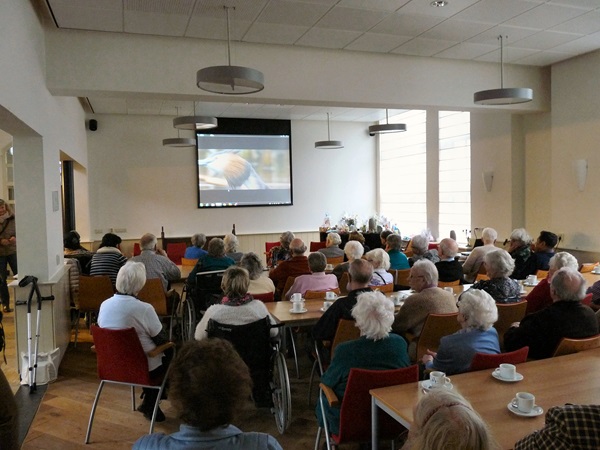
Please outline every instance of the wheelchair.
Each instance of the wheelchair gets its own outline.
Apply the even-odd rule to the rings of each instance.
[[[281,325],[271,325],[268,317],[243,325],[229,325],[220,323],[211,319],[207,324],[207,336],[225,339],[231,342],[250,370],[253,382],[253,397],[257,406],[270,406],[279,432],[283,434],[291,422],[291,397],[289,377],[285,357],[282,352],[277,338],[270,338],[270,330]]]

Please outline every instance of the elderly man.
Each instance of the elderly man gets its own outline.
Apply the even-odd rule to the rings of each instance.
[[[580,302],[585,297],[585,281],[581,274],[569,267],[563,267],[553,274],[550,291],[553,302],[550,306],[536,313],[526,316],[520,323],[516,323],[504,334],[504,343],[506,351],[512,351],[529,345],[529,358],[540,359],[551,357],[560,341],[563,337],[574,338],[584,338],[599,334],[598,321],[592,309]]]
[[[327,234],[326,243],[326,247],[319,249],[319,252],[323,253],[327,258],[344,256],[344,250],[340,249],[339,246],[342,242],[339,234],[334,232]]]
[[[181,277],[180,269],[167,257],[167,253],[164,250],[157,247],[157,240],[156,236],[150,233],[146,233],[141,237],[140,242],[141,254],[130,259],[131,261],[142,262],[146,269],[146,278],[160,278],[166,293],[169,288],[169,281],[178,281]],[[173,290],[173,295],[176,293]]]
[[[390,259],[390,268],[396,270],[402,270],[410,268],[409,264],[408,259],[401,249],[402,243],[402,237],[398,234],[389,234],[386,239],[386,246],[385,250],[388,252]]]
[[[356,303],[358,295],[362,293],[371,291],[369,284],[374,270],[372,264],[365,260],[361,259],[356,259],[349,264],[350,285],[350,290],[347,296],[337,299],[324,313],[314,327],[312,333],[315,340],[332,340],[335,335],[339,319],[344,319],[353,320],[351,312]]]
[[[294,238],[289,245],[291,257],[290,259],[280,262],[275,268],[271,269],[269,276],[275,285],[276,286],[275,299],[277,301],[281,299],[284,293],[282,292],[289,276],[295,277],[306,274],[310,274],[307,257],[303,255],[306,252],[307,248],[303,241],[298,238]]]
[[[513,273],[512,278],[519,279],[525,279],[529,275],[536,274],[538,270],[549,270],[549,261],[555,254],[554,249],[558,242],[558,236],[551,232],[542,230],[534,245],[533,252],[525,262],[523,266],[517,272],[517,267]]]
[[[484,260],[485,255],[490,252],[497,249],[495,243],[498,236],[497,231],[492,228],[487,227],[483,229],[482,236],[483,246],[475,247],[463,264],[462,269],[465,281],[472,284],[475,280]]]
[[[548,276],[540,281],[526,297],[527,305],[526,314],[531,314],[541,310],[549,306],[553,303],[550,293],[550,283],[553,276],[556,271],[563,267],[569,267],[574,270],[578,270],[578,262],[576,258],[567,252],[558,252],[550,259],[549,266]]]
[[[392,326],[394,332],[405,337],[409,343],[409,354],[414,361],[416,357],[416,342],[421,332],[426,319],[429,314],[444,314],[457,312],[456,301],[453,294],[437,287],[438,279],[438,273],[436,267],[431,261],[423,259],[415,263],[411,270],[409,278],[409,285],[416,293],[407,297]]]
[[[319,252],[313,252],[308,257],[308,264],[311,274],[309,275],[301,275],[295,278],[294,283],[285,295],[288,300],[293,293],[300,293],[303,295],[307,290],[316,291],[325,291],[338,288],[338,282],[336,276],[332,274],[326,274],[325,270],[327,263],[326,256]]]
[[[458,280],[462,283],[463,277],[463,271],[461,263],[456,260],[455,257],[459,250],[458,245],[454,239],[448,238],[443,238],[438,247],[438,250],[440,261],[435,264],[438,272],[439,281],[446,282],[450,282]]]
[[[435,249],[429,250],[429,240],[427,236],[420,234],[422,235],[416,235],[411,239],[413,255],[410,257],[408,259],[410,266],[412,267],[416,261],[423,259],[427,259],[435,264],[440,260],[438,252]]]

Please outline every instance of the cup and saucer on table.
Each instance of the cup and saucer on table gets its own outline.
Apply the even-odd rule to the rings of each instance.
[[[440,371],[431,371],[429,380],[425,380],[420,383],[422,388],[426,391],[429,391],[433,389],[446,389],[450,390],[453,389],[453,385],[451,383],[451,378],[447,377],[445,373]]]
[[[536,417],[543,414],[544,410],[539,406],[535,404],[535,397],[533,394],[526,392],[517,392],[515,398],[512,399],[510,403],[508,403],[507,408],[513,413],[519,416],[526,417]]]
[[[305,307],[305,301],[302,297],[302,294],[298,293],[294,293],[291,297],[292,307],[289,311],[290,311],[290,313],[298,314],[307,312],[307,309]]]
[[[324,312],[336,301],[338,297],[336,293],[332,291],[328,291],[325,293],[325,297],[322,308],[319,309]]]
[[[529,275],[524,282],[524,285],[527,286],[535,286],[538,284],[538,280],[536,275]]]
[[[504,382],[516,382],[520,381],[524,378],[522,374],[516,372],[516,367],[511,364],[499,364],[501,365],[492,372],[492,376],[497,379]]]
[[[598,275],[600,275],[600,266],[596,266],[591,272],[592,273]]]

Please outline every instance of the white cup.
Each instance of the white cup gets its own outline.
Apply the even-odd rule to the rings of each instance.
[[[453,294],[454,292],[452,287],[446,287],[442,288],[446,291],[447,291]]]
[[[293,293],[291,296],[291,301],[294,302],[301,301],[302,297],[301,293]]]
[[[401,303],[401,295],[398,293],[394,293],[391,297],[392,300],[395,306],[399,306]]]
[[[535,397],[533,394],[526,392],[518,392],[512,402],[513,407],[515,407],[520,411],[524,413],[530,413],[533,409],[535,405]]]
[[[527,283],[530,284],[536,284],[537,280],[537,279],[536,275],[529,275],[527,278]]]
[[[300,300],[296,301],[293,301],[293,311],[296,312],[302,312],[304,308],[304,301]]]
[[[323,309],[325,310],[329,308],[333,303],[332,301],[325,300],[323,303]]]
[[[446,373],[439,371],[433,371],[431,372],[430,373],[430,377],[431,387],[434,388],[439,387],[443,387],[448,384],[450,384],[450,378],[446,377]]]
[[[330,271],[334,269],[334,268],[332,264],[327,264],[325,269],[326,271]]]
[[[336,293],[332,291],[327,291],[325,294],[325,299],[330,300],[332,301],[336,299],[337,297]]]
[[[509,380],[513,380],[515,377],[516,372],[516,368],[515,366],[511,364],[504,363],[499,365],[499,371],[500,377]]]

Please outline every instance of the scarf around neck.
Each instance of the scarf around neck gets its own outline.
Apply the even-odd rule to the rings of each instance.
[[[254,300],[251,294],[247,293],[245,296],[236,298],[230,298],[226,296],[222,298],[221,304],[231,306],[239,306],[247,304]]]

